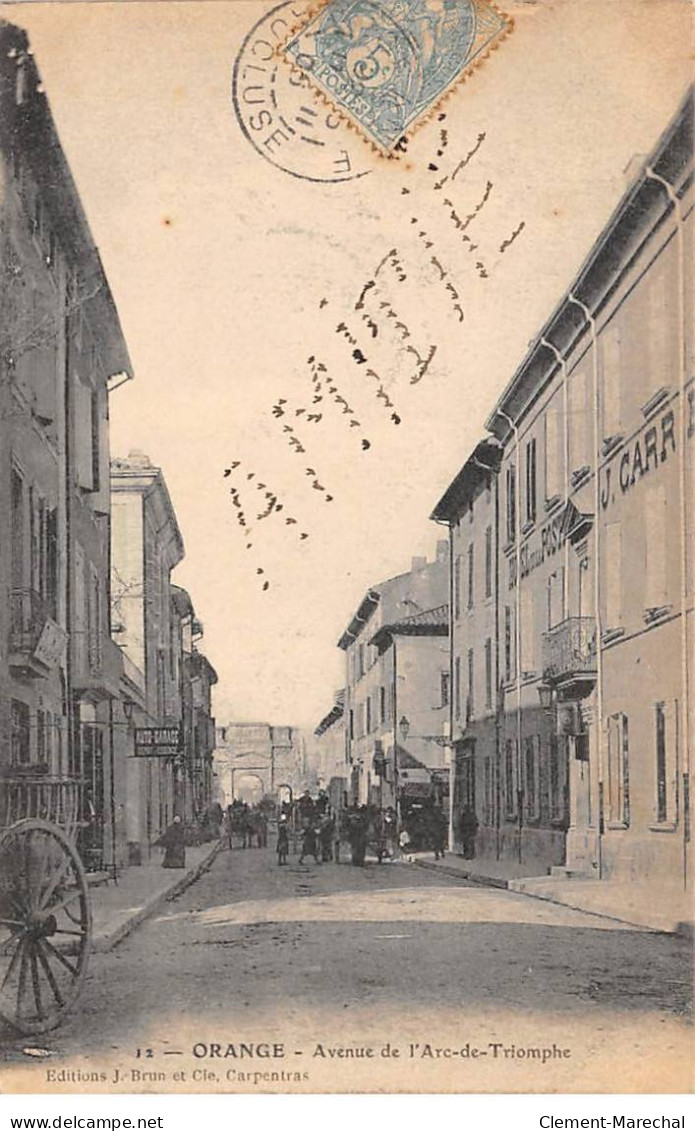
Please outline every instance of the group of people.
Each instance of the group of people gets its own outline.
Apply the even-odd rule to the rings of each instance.
[[[444,856],[448,839],[448,819],[444,811],[437,805],[418,805],[403,814],[399,833],[395,810],[366,804],[346,806],[335,812],[325,791],[320,790],[314,799],[307,789],[295,803],[283,803],[278,816],[276,850],[279,866],[287,865],[290,849],[290,833],[301,840],[299,864],[311,857],[317,864],[340,862],[342,845],[349,844],[351,864],[363,867],[370,845],[379,862],[400,855],[410,859],[415,851],[431,848],[436,860]],[[262,804],[250,806],[245,801],[235,800],[226,810],[226,828],[230,849],[236,837],[243,849],[254,847],[263,848],[268,846],[268,811]],[[163,867],[170,868],[185,868],[186,829],[177,815],[157,843],[165,849]],[[455,827],[463,858],[474,858],[478,821],[474,809],[466,804],[458,814]],[[210,834],[221,835],[224,819],[223,809],[217,804],[209,807],[204,822]]]
[[[260,804],[251,806],[238,798],[227,807],[227,833],[230,850],[234,845],[235,838],[243,849],[255,847],[262,848],[267,847],[268,841],[268,815],[265,808]]]

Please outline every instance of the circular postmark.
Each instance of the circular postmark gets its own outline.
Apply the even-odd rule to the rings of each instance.
[[[328,110],[313,98],[307,77],[295,71],[278,58],[277,48],[289,35],[294,25],[306,16],[306,8],[294,0],[285,0],[270,11],[254,26],[246,37],[235,61],[232,82],[232,97],[235,113],[242,131],[257,152],[276,167],[293,176],[316,182],[341,182],[365,175],[370,170],[367,165],[363,143],[348,131],[338,114]]]

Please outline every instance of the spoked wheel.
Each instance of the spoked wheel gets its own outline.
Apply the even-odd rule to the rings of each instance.
[[[58,827],[42,820],[30,818],[19,822],[0,834],[0,1017],[21,1033],[40,1033],[56,1027],[78,996],[85,976],[91,943],[91,915],[85,873],[77,852]]]

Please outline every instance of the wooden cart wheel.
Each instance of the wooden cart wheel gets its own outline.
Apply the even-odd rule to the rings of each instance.
[[[4,830],[0,836],[0,1017],[21,1033],[40,1033],[56,1027],[78,996],[85,976],[91,943],[91,914],[85,872],[76,850],[58,827],[44,820],[28,818]]]

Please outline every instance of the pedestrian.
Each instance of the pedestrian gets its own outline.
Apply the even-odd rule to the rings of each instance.
[[[351,863],[355,866],[363,866],[365,861],[367,842],[368,823],[366,807],[360,806],[351,816],[349,828],[349,838],[351,846]]]
[[[166,849],[162,863],[163,868],[177,869],[185,867],[185,831],[180,816],[176,815],[164,833],[156,843]]]
[[[411,849],[412,844],[410,834],[407,828],[403,828],[399,835],[399,845],[402,855],[410,862],[414,861]]]
[[[317,840],[316,831],[313,822],[308,822],[302,832],[302,846],[299,861],[300,866],[304,861],[304,856],[312,856],[317,864],[321,863],[317,854]]]
[[[462,848],[463,858],[472,860],[475,856],[475,845],[478,828],[478,820],[475,811],[472,806],[468,805],[462,810],[459,821],[459,831]]]
[[[437,807],[432,814],[432,829],[431,834],[435,860],[440,858],[444,858],[447,839],[448,827],[447,821],[445,816],[441,809]]]
[[[332,861],[332,852],[335,829],[335,820],[329,813],[325,813],[322,819],[319,828],[319,838],[321,849],[321,858],[323,863]]]
[[[289,852],[289,841],[287,824],[285,816],[281,816],[278,826],[278,835],[276,849],[278,857],[278,866],[286,865]]]

